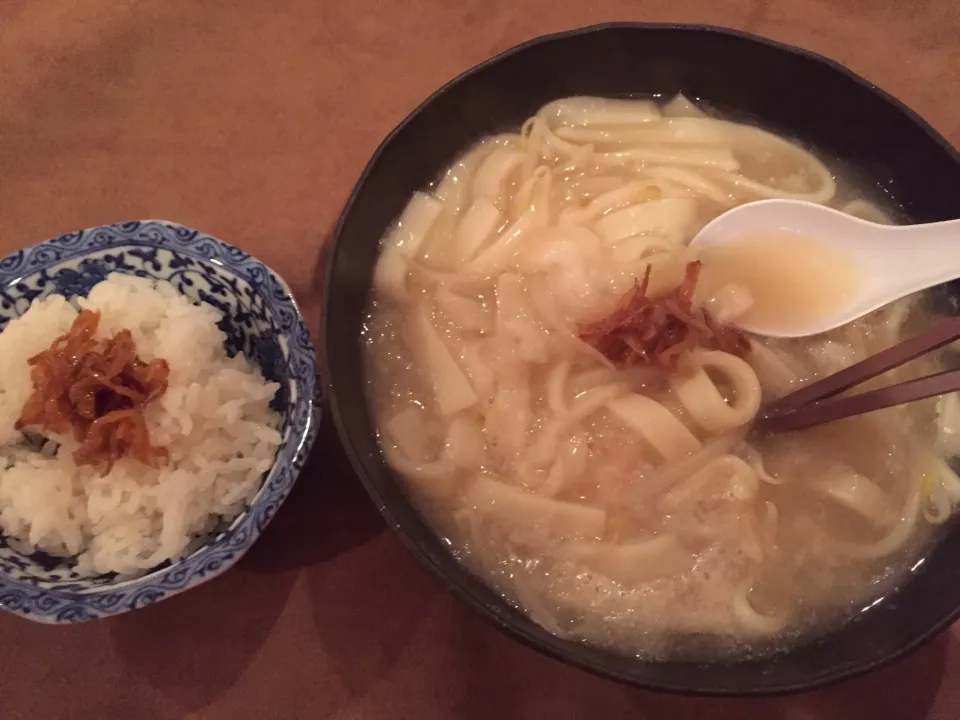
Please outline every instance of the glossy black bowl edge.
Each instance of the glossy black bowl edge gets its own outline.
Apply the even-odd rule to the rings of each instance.
[[[421,103],[386,136],[367,163],[339,217],[326,252],[322,311],[321,381],[335,427],[353,467],[381,514],[403,543],[441,582],[510,636],[537,651],[596,675],[644,689],[693,696],[724,697],[734,696],[765,697],[789,694],[826,686],[864,674],[912,652],[941,632],[960,615],[960,607],[908,643],[880,659],[814,675],[800,682],[783,684],[773,687],[704,688],[691,685],[640,680],[636,677],[594,664],[580,656],[572,656],[562,648],[534,637],[513,621],[520,612],[511,608],[505,613],[499,594],[496,603],[487,602],[482,596],[493,593],[483,582],[466,572],[459,578],[450,577],[444,570],[437,556],[425,548],[407,532],[385,500],[378,484],[369,478],[364,469],[363,453],[353,442],[345,429],[340,402],[331,368],[331,348],[326,335],[329,319],[329,295],[341,233],[354,204],[385,150],[397,136],[420,115],[427,106],[465,79],[528,49],[551,42],[608,30],[630,30],[699,32],[729,36],[766,46],[782,53],[788,53],[829,68],[869,91],[881,101],[891,106],[922,131],[960,166],[960,153],[933,127],[901,101],[841,64],[817,53],[742,31],[717,26],[661,23],[604,23],[536,37],[506,50],[466,70],[445,84]]]

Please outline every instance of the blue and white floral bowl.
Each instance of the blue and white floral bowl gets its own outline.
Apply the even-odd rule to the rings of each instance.
[[[205,539],[204,544],[186,556],[161,565],[145,575],[130,580],[111,574],[81,578],[67,563],[42,553],[23,555],[0,533],[0,608],[43,623],[73,623],[121,613],[153,603],[193,587],[227,570],[252,546],[290,492],[314,441],[320,412],[314,348],[296,302],[286,284],[267,266],[236,247],[178,224],[161,221],[142,221],[93,228],[55,238],[0,259],[0,328],[26,311],[32,301],[49,294],[84,295],[111,272],[167,280],[193,300],[212,304],[225,314],[220,326],[227,336],[229,352],[241,351],[258,362],[266,378],[282,385],[272,406],[284,417],[283,436],[272,470],[266,474],[260,491],[240,516]]]

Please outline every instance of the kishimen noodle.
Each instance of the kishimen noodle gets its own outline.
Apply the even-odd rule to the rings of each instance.
[[[433,187],[416,193],[382,243],[364,335],[371,402],[383,450],[423,513],[461,561],[552,633],[648,657],[705,656],[721,651],[763,652],[825,628],[891,590],[923,550],[931,527],[946,520],[960,495],[960,481],[946,462],[960,430],[960,412],[954,397],[886,410],[790,435],[756,438],[750,424],[763,403],[876,352],[929,321],[921,299],[911,297],[820,337],[776,341],[746,336],[731,327],[760,300],[687,243],[705,223],[734,205],[762,198],[795,198],[825,204],[878,222],[893,218],[803,147],[759,128],[709,117],[682,97],[661,106],[651,101],[569,98],[546,105],[517,131],[483,139],[458,158]],[[785,313],[844,292],[843,272],[827,283],[811,276],[800,297],[778,296]],[[896,370],[895,379],[929,370],[928,360]],[[791,264],[789,249],[764,261],[772,268]]]

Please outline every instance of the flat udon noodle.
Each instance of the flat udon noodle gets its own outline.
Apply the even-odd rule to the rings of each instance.
[[[609,310],[636,279],[651,271],[650,294],[664,293],[679,284],[690,256],[686,244],[711,213],[747,200],[777,197],[831,203],[837,190],[832,175],[818,158],[796,145],[760,129],[709,118],[681,97],[660,110],[651,102],[573,98],[550,103],[516,132],[482,141],[451,167],[433,191],[417,192],[384,242],[374,277],[374,296],[406,318],[405,338],[415,366],[416,401],[390,404],[393,414],[381,423],[385,457],[408,479],[415,494],[467,523],[474,541],[487,528],[498,528],[520,552],[535,552],[607,577],[631,597],[630,587],[651,582],[681,582],[694,589],[694,606],[675,603],[678,613],[697,612],[709,591],[698,586],[696,542],[726,542],[722,525],[686,522],[675,534],[663,529],[621,539],[622,508],[601,506],[584,494],[596,426],[615,427],[636,445],[648,470],[636,483],[637,512],[658,508],[693,519],[708,492],[718,507],[735,508],[750,539],[750,562],[724,579],[727,589],[704,626],[719,634],[753,637],[776,634],[796,619],[789,596],[760,613],[750,598],[751,587],[778,544],[785,518],[769,493],[797,485],[797,479],[766,471],[763,451],[742,441],[762,399],[781,396],[826,369],[822,362],[849,362],[829,347],[801,362],[790,347],[754,341],[746,360],[717,350],[696,352],[693,375],[662,382],[654,375],[617,370],[577,338],[574,327]],[[925,484],[907,492],[900,508],[875,481],[851,468],[815,484],[811,492],[878,530],[863,542],[827,538],[824,545],[849,558],[882,558],[907,545],[921,517],[942,522],[960,498],[960,482],[945,463],[932,462]],[[541,623],[559,633],[562,626],[538,591],[514,584],[515,595]],[[748,176],[743,168],[763,155],[779,158],[790,172],[782,178]],[[871,205],[856,200],[845,209],[871,220],[882,217]],[[573,585],[560,594],[575,607],[593,606]],[[875,338],[851,334],[852,357],[861,356]],[[901,318],[892,319],[885,342],[899,334]],[[669,615],[657,627],[670,628]]]

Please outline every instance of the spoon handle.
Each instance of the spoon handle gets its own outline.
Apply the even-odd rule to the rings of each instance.
[[[912,292],[931,287],[960,277],[960,219],[943,222],[909,226],[894,226],[883,229],[882,238],[871,248],[871,255],[877,267],[885,274],[891,288],[896,288],[903,292]],[[909,245],[909,251],[905,251],[905,245]]]

